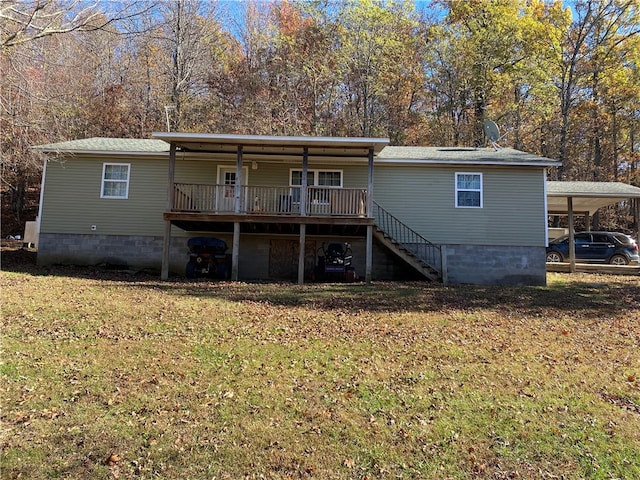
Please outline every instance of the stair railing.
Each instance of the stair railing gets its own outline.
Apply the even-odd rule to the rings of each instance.
[[[442,272],[442,252],[441,247],[432,243],[391,214],[374,201],[373,204],[373,213],[376,227],[393,242],[403,249],[411,253],[425,265],[436,270],[441,274]]]

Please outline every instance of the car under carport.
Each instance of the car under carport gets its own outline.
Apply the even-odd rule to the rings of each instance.
[[[636,219],[636,240],[640,240],[640,188],[620,182],[553,181],[547,181],[547,209],[548,215],[568,216],[569,244],[574,246],[575,222],[575,216],[580,215],[585,216],[585,225],[590,225],[590,219],[600,208],[626,201],[630,202]],[[570,258],[568,271],[577,272],[574,248],[570,248]],[[595,268],[603,269],[603,266],[589,266],[587,270]],[[627,267],[632,269],[640,271],[640,267]],[[562,268],[554,265],[554,269]]]

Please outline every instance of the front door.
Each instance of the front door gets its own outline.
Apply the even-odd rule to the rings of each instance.
[[[220,166],[218,174],[217,207],[218,212],[235,212],[235,187],[237,179],[237,173],[235,167]],[[245,166],[243,169],[243,179],[245,186],[247,183],[247,179],[248,171]],[[244,209],[244,205],[241,205],[241,210]]]

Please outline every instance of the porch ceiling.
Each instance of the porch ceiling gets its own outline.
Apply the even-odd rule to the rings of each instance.
[[[154,132],[153,137],[176,145],[181,151],[228,154],[235,154],[239,146],[243,146],[243,154],[271,156],[276,155],[302,155],[303,149],[308,148],[309,156],[353,157],[366,158],[370,149],[377,155],[390,141],[386,138],[332,137],[278,136],[245,135]]]

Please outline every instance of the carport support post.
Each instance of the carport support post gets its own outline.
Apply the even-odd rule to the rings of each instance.
[[[172,210],[174,202],[175,162],[176,164],[176,145],[172,143],[170,144],[168,177],[167,194],[167,200],[166,211],[169,212]],[[171,240],[171,221],[165,219],[165,224],[163,244],[163,250],[161,264],[161,280],[167,280],[169,272],[169,263]]]
[[[574,211],[573,213],[573,197],[568,196],[567,199],[568,221],[569,231],[569,244],[570,266],[570,272],[575,274],[576,270],[575,245]]]

